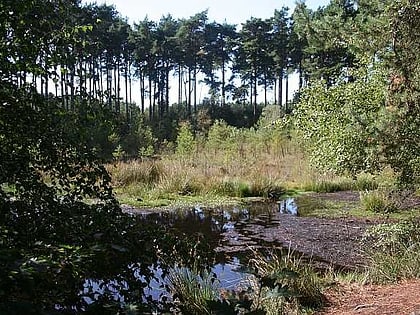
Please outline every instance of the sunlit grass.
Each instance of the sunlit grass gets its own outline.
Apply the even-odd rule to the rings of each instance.
[[[257,297],[254,297],[256,303],[269,314],[302,314],[306,310],[320,307],[324,301],[323,289],[325,285],[326,281],[308,262],[297,256],[290,250],[286,253],[272,253],[268,255],[263,255],[260,253],[255,253],[254,258],[250,260],[250,265],[256,269],[257,273],[257,278],[261,278],[260,283],[256,283],[254,287],[260,286],[260,292]],[[266,282],[272,283],[269,286],[263,286]]]
[[[257,149],[253,143],[244,143],[239,150],[222,150],[210,149],[204,146],[198,147],[196,151],[189,155],[169,154],[153,160],[122,162],[108,165],[118,197],[125,202],[135,201],[136,205],[146,206],[157,203],[152,200],[160,199],[165,200],[162,204],[169,204],[177,199],[187,199],[186,196],[190,197],[207,198],[211,203],[211,199],[256,197],[277,199],[288,190],[326,192],[354,189],[358,186],[374,186],[373,181],[365,178],[363,183],[346,178],[318,172],[310,166],[303,153],[298,149],[296,145],[289,141],[282,144],[281,151],[279,148],[267,146],[262,150]]]

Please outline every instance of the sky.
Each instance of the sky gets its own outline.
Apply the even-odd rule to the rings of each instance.
[[[153,21],[159,21],[161,17],[170,13],[175,19],[180,18],[187,18],[208,9],[208,17],[210,22],[215,21],[221,23],[225,22],[238,25],[245,22],[252,17],[265,19],[271,17],[275,9],[279,9],[284,6],[289,7],[291,13],[295,5],[295,0],[194,0],[103,0],[84,0],[83,3],[97,2],[98,4],[105,3],[109,5],[115,5],[117,11],[121,13],[122,17],[127,17],[131,23],[143,20],[146,16]],[[324,6],[329,3],[329,0],[307,0],[306,3],[310,9],[316,9],[320,6]]]

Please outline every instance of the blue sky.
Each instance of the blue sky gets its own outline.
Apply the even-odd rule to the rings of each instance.
[[[128,17],[130,22],[137,22],[144,19],[146,14],[150,20],[157,21],[164,15],[170,14],[175,18],[187,18],[195,14],[208,9],[208,16],[210,21],[223,22],[226,20],[227,23],[240,25],[251,17],[262,18],[264,19],[272,16],[275,9],[279,9],[284,6],[289,7],[291,13],[295,5],[295,0],[194,0],[178,0],[174,1],[168,0],[96,0],[97,4],[104,3],[110,5],[114,4],[123,17]],[[306,3],[311,9],[315,9],[319,7],[328,4],[330,0],[307,0]],[[96,2],[93,0],[84,0],[83,3]]]

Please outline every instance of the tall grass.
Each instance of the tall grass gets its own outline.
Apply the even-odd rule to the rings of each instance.
[[[370,263],[367,270],[368,278],[371,282],[380,283],[394,282],[402,279],[415,278],[420,278],[420,222],[413,218],[411,221],[389,224],[382,224],[371,227],[365,233],[362,241],[366,252],[370,259]]]
[[[210,198],[215,196],[236,197],[269,197],[278,196],[280,192],[290,189],[320,192],[330,192],[353,189],[372,189],[378,186],[374,177],[360,176],[355,180],[344,176],[338,176],[319,171],[311,167],[305,155],[296,143],[285,135],[283,130],[271,129],[266,126],[259,129],[237,129],[219,122],[211,129],[207,138],[195,139],[188,137],[179,139],[178,145],[188,146],[188,152],[176,150],[162,155],[159,159],[127,162],[108,165],[115,187],[123,188],[118,191],[131,196],[138,194],[155,198],[182,196],[205,196]]]
[[[170,291],[175,298],[175,302],[178,306],[183,314],[212,314],[208,306],[208,302],[217,300],[219,296],[219,291],[217,282],[209,273],[205,272],[201,275],[197,272],[185,267],[176,267],[170,271],[167,278]]]
[[[255,254],[255,258],[251,259],[250,264],[256,268],[258,277],[264,280],[254,286],[260,286],[260,292],[258,297],[254,297],[254,302],[268,314],[300,314],[304,309],[320,307],[324,301],[324,296],[322,292],[324,284],[324,280],[318,274],[308,263],[295,255],[290,250],[285,254],[273,253],[267,256],[257,253]],[[271,279],[271,284],[267,286],[263,284],[268,282],[265,279]],[[258,292],[258,290],[253,291]]]
[[[398,203],[396,199],[392,195],[389,191],[381,189],[375,190],[370,191],[360,192],[360,199],[362,207],[364,210],[373,212],[378,213],[390,213],[394,212],[398,210]]]
[[[120,162],[107,166],[118,192],[133,196],[140,195],[158,198],[172,194],[173,195],[184,196],[188,195],[195,196],[258,197],[268,197],[277,196],[288,189],[293,189],[317,191],[332,191],[350,189],[352,184],[349,180],[319,173],[310,167],[303,154],[292,143],[284,144],[283,153],[279,154],[275,151],[259,151],[249,146],[243,145],[241,154],[235,154],[231,152],[210,150],[203,147],[196,150],[193,155],[180,157],[175,154],[167,155],[155,160]]]

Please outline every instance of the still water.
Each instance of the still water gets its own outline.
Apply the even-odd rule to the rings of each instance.
[[[262,238],[260,234],[261,229],[276,226],[279,222],[298,215],[298,208],[294,198],[287,198],[276,203],[255,203],[247,206],[237,207],[231,207],[209,208],[197,206],[192,208],[170,211],[138,214],[145,220],[152,221],[169,226],[181,233],[187,235],[199,235],[204,238],[216,254],[216,260],[211,270],[216,275],[219,282],[219,287],[233,291],[246,278],[247,274],[244,270],[250,249],[273,248],[284,248],[288,245]],[[94,298],[85,298],[85,302],[91,303],[102,295],[112,296],[115,301],[124,303],[124,298],[117,292],[126,285],[120,282],[109,282],[105,283],[99,280],[87,279],[84,288],[82,295]],[[161,272],[157,266],[154,272],[157,280],[151,282],[147,294],[158,300],[163,292],[161,285],[163,280],[160,276]],[[137,278],[142,278],[141,274],[137,273]],[[137,272],[133,267],[133,273]]]

